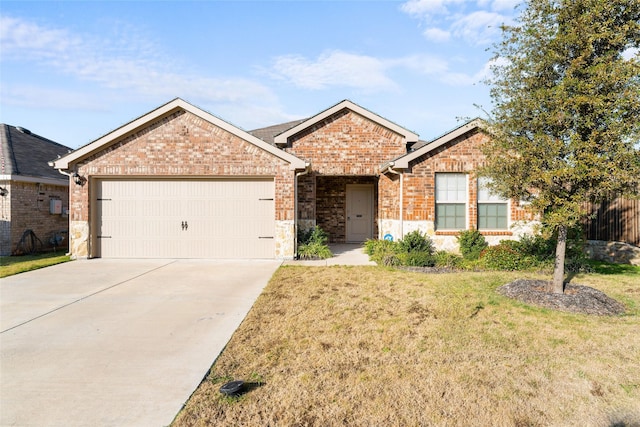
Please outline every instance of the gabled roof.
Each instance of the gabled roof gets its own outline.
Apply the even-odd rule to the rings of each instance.
[[[275,136],[282,133],[307,120],[307,118],[270,126],[249,131],[248,132],[258,138],[274,146],[274,140]]]
[[[5,124],[1,124],[0,137],[0,175],[10,179],[27,178],[55,180],[56,181],[67,182],[68,178],[62,175],[47,163],[56,158],[69,153],[72,149],[58,143],[33,133],[26,129]]]
[[[383,166],[383,170],[388,168],[390,166],[399,169],[405,169],[409,167],[410,162],[465,134],[481,127],[482,119],[476,118],[465,123],[415,150]]]
[[[106,148],[127,136],[143,128],[152,122],[182,110],[195,115],[260,148],[289,163],[291,169],[304,169],[306,166],[304,161],[267,143],[239,128],[179,98],[177,98],[122,126],[94,141],[53,162],[55,169],[68,170],[76,163]]]
[[[414,142],[418,140],[418,135],[358,105],[348,100],[343,101],[329,108],[276,136],[274,139],[275,144],[280,145],[286,145],[289,137],[294,135],[324,120],[334,114],[344,109],[348,109],[377,123],[403,136],[405,141],[403,142]]]

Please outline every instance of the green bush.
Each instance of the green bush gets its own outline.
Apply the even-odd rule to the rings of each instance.
[[[398,255],[401,251],[398,243],[393,241],[383,240],[368,240],[365,244],[365,251],[369,256],[371,260],[382,265],[400,265],[400,260],[398,259]]]
[[[404,252],[399,255],[399,259],[402,265],[408,266],[419,267],[433,267],[435,264],[435,259],[433,254],[427,251],[414,251],[410,252]]]
[[[481,253],[488,245],[483,235],[477,230],[473,229],[471,230],[467,230],[461,231],[457,237],[459,244],[461,253],[464,259],[471,260],[478,259]]]
[[[312,243],[327,244],[328,240],[328,236],[326,232],[322,228],[318,226],[313,227],[308,229],[298,230],[297,236],[298,244],[300,245]]]
[[[428,253],[432,255],[434,251],[433,244],[430,238],[426,234],[422,234],[420,231],[416,230],[405,235],[403,239],[399,241],[400,249],[401,247],[402,252],[408,253],[417,252],[424,252]]]
[[[462,268],[464,264],[464,260],[460,255],[442,250],[435,252],[434,257],[435,266],[441,267],[452,268]]]
[[[311,241],[313,242],[305,244],[300,245],[298,248],[298,257],[301,259],[325,259],[333,257],[333,254],[327,245],[320,243]]]
[[[324,259],[332,257],[333,255],[327,244],[328,240],[328,234],[318,226],[316,226],[307,230],[299,230],[297,234],[298,246],[298,258],[305,259]]]
[[[481,264],[488,269],[499,270],[506,270],[511,271],[529,269],[535,267],[537,263],[534,257],[520,253],[514,248],[515,244],[511,243],[513,241],[503,241],[498,245],[494,246],[490,246],[481,252],[480,256]]]

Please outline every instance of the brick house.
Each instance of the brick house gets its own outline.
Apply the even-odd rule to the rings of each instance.
[[[454,247],[456,232],[475,226],[492,239],[515,237],[526,229],[513,226],[526,219],[525,210],[516,203],[496,199],[485,191],[473,172],[483,161],[478,147],[484,137],[475,120],[429,143],[419,140],[418,135],[349,101],[345,100],[307,119],[246,132],[180,99],[176,99],[54,162],[52,166],[75,177],[70,182],[70,233],[72,254],[78,257],[106,257],[291,258],[295,256],[295,229],[318,225],[328,232],[331,242],[361,242],[370,238],[399,238],[416,228],[430,234],[439,247]]]
[[[34,240],[36,250],[60,246],[61,252],[65,253],[67,248],[69,185],[69,179],[49,166],[47,162],[70,152],[70,148],[35,134],[24,128],[2,124],[0,135],[0,209],[1,213],[0,232],[0,257],[28,251],[33,243],[30,238],[24,244],[20,244],[25,231],[31,230],[42,243],[42,247]]]

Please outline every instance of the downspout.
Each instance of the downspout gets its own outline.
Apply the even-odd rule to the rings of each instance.
[[[403,178],[404,174],[398,171],[393,169],[395,162],[390,162],[384,170],[394,174],[399,175],[400,182],[399,197],[399,205],[400,227],[400,236],[399,240],[403,239],[404,235],[403,214]]]
[[[306,161],[304,171],[299,172],[295,174],[294,185],[294,260],[297,256],[298,242],[297,240],[298,230],[298,178],[301,176],[306,175],[310,172],[311,168],[310,169],[311,163]]]

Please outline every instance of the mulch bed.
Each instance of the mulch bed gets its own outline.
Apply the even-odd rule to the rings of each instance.
[[[547,292],[546,288],[549,282],[542,280],[518,279],[497,289],[500,294],[526,303],[550,309],[568,312],[592,315],[609,316],[622,315],[625,311],[622,304],[598,290],[587,286],[566,284],[564,294],[559,294]]]

